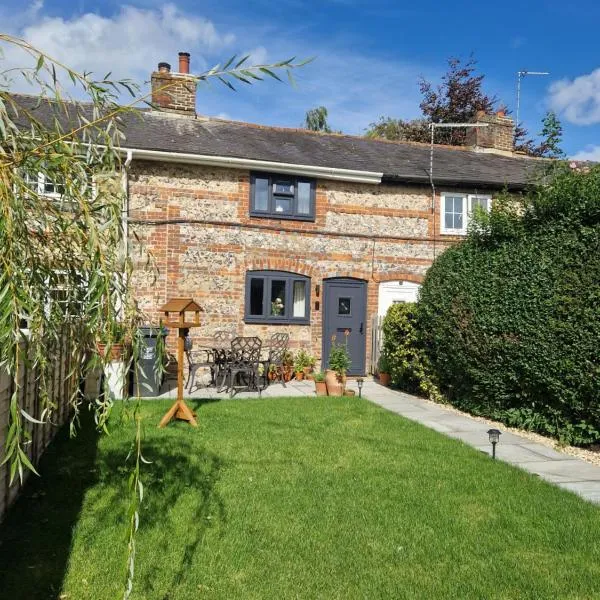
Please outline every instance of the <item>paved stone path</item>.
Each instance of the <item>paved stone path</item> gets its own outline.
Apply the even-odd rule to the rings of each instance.
[[[547,481],[576,493],[588,501],[600,503],[600,467],[533,441],[527,438],[511,432],[502,432],[496,454],[497,459],[507,462],[536,475]],[[373,381],[366,380],[363,389],[363,395],[375,404],[426,426],[446,435],[460,440],[484,452],[491,454],[487,431],[490,426],[484,422],[458,414],[441,405],[431,404],[411,395],[384,387]]]
[[[507,462],[536,475],[554,484],[576,493],[588,501],[600,503],[600,467],[533,441],[527,438],[511,432],[503,432],[497,447],[497,459]],[[483,452],[491,454],[487,431],[491,425],[467,416],[460,415],[444,406],[427,402],[417,397],[382,386],[370,379],[365,379],[362,393],[365,398],[384,408],[446,435],[461,440]],[[280,397],[284,396],[305,397],[314,397],[314,381],[291,381],[284,386],[280,384],[272,384],[262,393],[262,397]],[[216,389],[200,387],[191,394],[186,392],[185,396],[228,399],[227,393],[216,394]],[[173,382],[171,389],[163,393],[160,397],[177,397]],[[258,397],[257,393],[240,393],[235,394],[235,398],[245,398]],[[349,380],[348,387],[357,390],[355,381]]]

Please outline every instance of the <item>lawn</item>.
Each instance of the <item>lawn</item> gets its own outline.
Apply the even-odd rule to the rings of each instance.
[[[145,467],[145,497],[140,526],[133,598],[147,600],[325,598],[441,598],[599,598],[600,590],[600,510],[577,497],[423,427],[356,398],[280,399],[197,403],[198,429],[180,422],[160,431],[155,426],[170,404],[157,400],[144,404],[145,456],[154,463]],[[47,599],[102,600],[118,597],[124,578],[126,459],[132,427],[114,415],[110,435],[98,438],[89,425],[74,442],[59,438],[42,464],[43,478],[34,482],[0,529],[0,589],[4,598]]]

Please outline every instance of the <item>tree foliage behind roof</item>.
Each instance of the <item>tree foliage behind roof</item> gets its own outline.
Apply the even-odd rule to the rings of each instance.
[[[507,114],[511,114],[505,105],[500,105],[497,96],[488,94],[484,89],[485,75],[476,73],[477,62],[472,54],[465,62],[458,58],[448,58],[448,69],[437,86],[422,78],[418,84],[422,98],[420,108],[422,116],[416,119],[406,120],[382,115],[378,121],[371,123],[366,132],[367,137],[401,141],[430,142],[429,123],[465,123],[472,122],[477,112],[481,111],[490,114],[502,108]],[[528,137],[528,132],[518,123],[515,127],[515,149],[531,156],[554,158],[563,156],[560,147],[562,129],[559,121],[555,113],[547,113],[543,123],[543,129],[540,133],[541,141],[537,144]],[[465,144],[466,136],[466,128],[437,129],[433,143],[459,146]]]
[[[444,123],[456,122],[462,123],[471,121],[478,111],[482,111],[488,114],[494,112],[498,103],[498,99],[485,93],[483,89],[484,74],[475,74],[477,64],[472,54],[464,64],[459,58],[448,58],[448,70],[442,77],[440,84],[436,87],[431,83],[423,79],[419,82],[419,88],[423,98],[420,104],[420,109],[427,122]],[[453,145],[464,145],[466,133],[464,129],[449,129],[436,132],[437,142]]]
[[[327,133],[333,132],[328,123],[328,109],[324,106],[319,106],[306,111],[304,127],[311,131]]]

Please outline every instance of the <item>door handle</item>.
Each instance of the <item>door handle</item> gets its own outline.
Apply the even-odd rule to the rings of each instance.
[[[360,329],[359,331],[362,336],[363,333],[363,324],[365,323],[361,322]]]

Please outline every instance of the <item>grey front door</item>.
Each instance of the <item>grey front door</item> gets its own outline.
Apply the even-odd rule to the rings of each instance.
[[[366,351],[366,299],[367,285],[365,281],[347,278],[337,278],[324,280],[323,307],[323,364],[326,369],[328,365],[328,359],[333,335],[338,343],[347,344],[352,363],[348,375],[364,375],[365,371]]]

